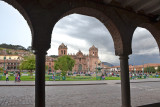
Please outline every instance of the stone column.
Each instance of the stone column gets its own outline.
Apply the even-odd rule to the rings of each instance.
[[[122,107],[131,107],[130,92],[130,84],[129,73],[128,60],[128,58],[129,60],[128,55],[122,55],[124,56],[120,56],[119,60],[120,58],[120,62],[121,76],[121,95],[122,103]]]
[[[37,50],[35,51],[36,59],[36,67],[35,82],[35,107],[45,107],[45,63],[46,51],[44,50]]]

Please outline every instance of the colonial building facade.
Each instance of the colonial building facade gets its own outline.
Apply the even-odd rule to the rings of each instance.
[[[17,68],[19,65],[21,60],[23,60],[23,57],[19,55],[0,55],[0,68],[4,68],[2,69],[9,71],[15,71],[19,69]]]
[[[77,72],[81,73],[79,72],[83,73],[86,72],[90,71],[88,72],[93,72],[97,70],[95,69],[99,60],[98,53],[98,47],[97,49],[94,45],[90,48],[89,49],[89,54],[87,55],[83,54],[80,50],[75,54],[68,54],[67,52],[67,48],[68,50],[67,46],[62,43],[59,47],[58,50],[58,57],[54,58],[50,59],[52,58],[47,57],[46,64],[49,68],[49,69],[53,69],[52,66],[54,65],[54,61],[52,61],[57,59],[55,58],[57,58],[64,55],[68,55],[72,57],[75,61],[75,64],[72,70],[73,72]]]

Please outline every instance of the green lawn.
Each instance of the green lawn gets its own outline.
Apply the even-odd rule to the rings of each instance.
[[[160,74],[158,77],[153,76],[149,76],[149,78],[160,78]]]
[[[96,77],[88,76],[66,76],[66,80],[64,81],[91,81],[96,80]],[[21,80],[24,81],[35,81],[35,77],[34,75],[31,79],[31,76],[21,76]],[[105,77],[105,80],[120,80],[120,77]],[[45,80],[48,81],[53,81],[53,79],[49,80],[49,77],[53,75],[45,75]],[[15,77],[13,76],[9,76],[9,80],[12,81],[16,80],[15,79]],[[5,75],[4,77],[3,75],[1,79],[0,80],[1,81],[5,81],[6,79]],[[56,79],[56,81],[62,81],[63,81],[61,76],[60,79],[61,80]],[[152,76],[151,76],[148,78],[156,78]],[[144,79],[142,78],[137,78],[140,79]],[[160,77],[160,76],[158,77],[159,79]],[[100,80],[99,78],[98,80]]]
[[[96,77],[86,76],[66,76],[66,80],[64,81],[91,81],[96,80]],[[21,81],[34,81],[35,80],[35,76],[32,77],[32,78],[29,76],[21,76]],[[105,77],[105,80],[120,80],[120,77]],[[53,79],[49,80],[49,77],[52,75],[45,75],[45,80],[48,81],[53,81]],[[16,80],[15,79],[15,77],[13,76],[9,76],[9,80],[12,81]],[[6,79],[6,78],[4,75],[1,80],[1,81],[5,81]],[[60,81],[62,81],[63,81],[61,76]],[[59,81],[60,80],[57,80],[55,81]]]
[[[34,81],[35,80],[35,76],[34,75],[32,79],[30,76],[21,76],[21,80],[24,81]],[[9,76],[9,81],[15,81],[15,77],[13,76]],[[5,78],[7,77],[3,76],[1,81],[5,81],[7,79]]]

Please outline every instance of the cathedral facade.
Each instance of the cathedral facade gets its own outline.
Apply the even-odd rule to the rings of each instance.
[[[94,45],[90,48],[89,49],[89,54],[87,55],[83,54],[80,50],[75,54],[68,54],[67,52],[67,48],[68,50],[67,46],[62,43],[59,47],[58,50],[58,57],[62,56],[63,55],[68,55],[72,57],[75,61],[75,64],[72,70],[74,72],[84,72],[82,73],[90,71],[91,72],[93,72],[97,70],[95,69],[99,60],[98,53],[98,47],[97,49]]]

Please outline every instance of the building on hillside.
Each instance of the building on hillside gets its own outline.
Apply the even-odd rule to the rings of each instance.
[[[21,50],[7,49],[0,49],[0,55],[14,55],[27,56],[34,54],[33,53],[25,50]]]
[[[6,49],[0,48],[0,55],[6,55],[7,54]]]
[[[19,69],[17,68],[19,65],[21,60],[24,60],[22,59],[24,58],[19,55],[0,55],[0,67],[4,69],[4,70],[11,71],[15,71]]]
[[[110,71],[113,72],[120,72],[120,66],[115,66],[111,67]]]
[[[137,65],[129,65],[129,72],[131,72],[142,73],[144,69],[144,73],[145,72],[145,68],[150,67],[154,67],[156,71],[158,69],[158,65],[159,67],[160,65],[159,63],[147,63],[149,64]],[[111,73],[112,72],[117,71],[115,72],[120,72],[120,66],[114,66],[110,68]]]
[[[109,72],[111,71],[111,67],[110,66],[105,64],[107,62],[102,62],[101,64],[102,70],[100,70],[104,73]]]
[[[130,72],[135,72],[139,73],[144,71],[145,73],[145,68],[150,67],[154,67],[155,71],[156,70],[158,69],[158,65],[159,67],[160,65],[159,63],[147,63],[149,64],[137,65],[130,65],[129,68]]]

